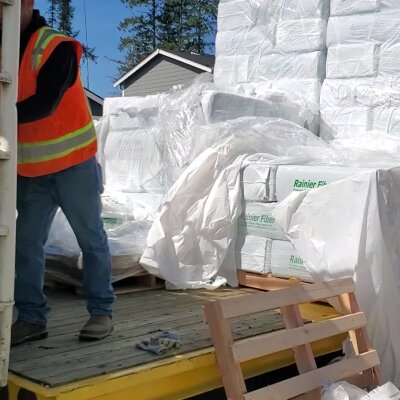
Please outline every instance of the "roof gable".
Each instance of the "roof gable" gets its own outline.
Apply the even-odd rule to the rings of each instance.
[[[179,52],[174,52],[157,49],[151,54],[136,66],[114,83],[114,88],[120,85],[136,73],[151,61],[160,55],[180,62],[198,69],[202,71],[212,73],[215,60],[214,56],[204,56],[195,54]]]
[[[103,105],[104,103],[104,99],[101,97],[97,95],[93,92],[86,88],[84,88],[86,93],[87,97],[93,101],[97,102],[98,104]]]

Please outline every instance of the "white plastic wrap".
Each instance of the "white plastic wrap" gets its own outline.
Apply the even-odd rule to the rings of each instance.
[[[344,44],[330,47],[328,50],[327,67],[327,78],[332,79],[369,78],[380,76],[378,77],[382,77],[382,83],[390,86],[391,82],[395,82],[399,79],[400,71],[397,61],[400,54],[400,43],[391,44],[387,43],[382,45],[372,42],[366,42],[355,44]]]
[[[329,79],[341,79],[360,78],[377,76],[379,69],[379,46],[374,43],[366,43],[362,44],[356,44],[342,45],[329,48],[328,52],[326,68],[326,77]]]
[[[400,43],[394,43],[396,44],[383,45],[380,47],[379,66],[379,75],[390,81],[397,81],[400,75],[400,70],[398,62],[400,55]]]
[[[367,392],[362,390],[355,386],[343,381],[344,382],[338,382],[325,387],[322,392],[321,400],[386,400],[391,399],[396,400],[400,399],[400,392],[397,388],[393,383],[389,382],[377,388],[371,392]]]
[[[166,94],[157,94],[143,97],[136,97],[132,96],[126,97],[112,97],[104,99],[104,108],[103,113],[104,115],[113,114],[117,114],[121,112],[138,113],[146,109],[148,113],[155,115],[159,106],[165,101]]]
[[[321,83],[319,79],[279,79],[281,80],[269,81],[262,81],[255,84],[255,90],[259,95],[269,97],[271,94],[278,93],[285,97],[291,104],[296,104],[300,110],[299,115],[306,121],[305,126],[306,128],[314,133],[318,133],[319,121],[320,97]]]
[[[117,127],[111,127],[113,133],[108,136],[105,149],[106,167],[106,182],[108,186],[114,190],[134,192],[162,193],[166,190],[163,183],[163,169],[160,149],[157,142],[156,133],[150,129],[140,129],[124,130]]]
[[[294,193],[275,210],[274,214],[298,251],[312,277],[317,281],[347,277],[353,277],[356,283],[356,294],[362,310],[366,313],[369,332],[374,346],[378,351],[382,365],[383,377],[398,384],[400,380],[400,353],[398,345],[400,338],[400,317],[397,311],[400,306],[400,275],[398,266],[400,261],[398,251],[400,239],[400,219],[398,215],[400,208],[400,168],[367,172],[308,192]]]
[[[358,174],[365,170],[361,168],[357,168],[337,166],[326,166],[320,165],[316,166],[300,165],[281,165],[283,166],[278,166],[275,179],[275,197],[278,202],[281,202],[293,192],[318,189],[329,184]]]
[[[243,208],[243,213],[239,220],[238,229],[238,233],[244,235],[249,235],[278,240],[287,240],[287,239],[279,224],[277,224],[275,218],[272,213],[278,203],[268,203],[246,202]]]
[[[400,9],[389,12],[389,8],[386,12],[368,13],[357,15],[332,17],[329,21],[328,40],[327,78],[323,84],[321,94],[321,137],[327,140],[345,135],[354,134],[362,135],[369,131],[393,134],[398,134],[397,123],[397,110],[400,106],[400,67],[398,61],[400,54],[400,37],[399,33],[400,23]]]
[[[368,131],[373,131],[397,135],[399,133],[398,126],[398,118],[400,107],[400,81],[396,79],[392,80],[379,76],[375,78],[353,79],[326,79],[323,85],[321,95],[321,137],[327,140],[345,135],[354,134],[364,134]]]
[[[400,390],[391,382],[387,382],[387,383],[377,388],[368,394],[368,396],[370,400],[384,400],[388,399],[395,400],[399,400],[400,398]]]
[[[184,170],[199,153],[207,148],[212,142],[202,143],[202,138],[207,137],[206,132],[216,132],[212,123],[227,121],[243,117],[270,117],[288,119],[306,127],[311,127],[315,122],[315,114],[309,111],[311,104],[305,102],[300,106],[301,100],[295,97],[298,90],[315,90],[316,83],[308,80],[292,82],[276,81],[291,88],[291,98],[284,94],[287,90],[271,89],[265,89],[270,83],[264,82],[259,88],[260,92],[245,95],[241,95],[231,90],[226,89],[222,90],[217,88],[211,81],[211,75],[205,75],[197,78],[192,85],[170,93],[161,107],[157,116],[154,129],[157,133],[157,148],[160,150],[163,182],[166,188],[171,187],[179,177]],[[318,61],[318,56],[312,56],[311,58]],[[314,93],[310,93],[309,102]],[[316,105],[314,111],[318,110],[318,106]]]
[[[283,2],[280,0],[230,0],[228,1],[220,1],[218,12],[218,31],[230,31],[240,29],[248,29],[259,24],[272,25],[280,20],[298,20],[316,18],[326,19],[329,12],[329,0],[304,0],[300,2],[296,0],[286,0]]]
[[[276,202],[275,193],[275,185],[276,165],[275,167],[268,164],[264,165],[263,165],[256,162],[247,164],[241,173],[242,188],[244,200],[250,202]]]
[[[395,44],[400,42],[400,7],[396,10],[389,10],[384,12],[335,17],[331,17],[328,22],[327,39],[327,43],[328,47],[344,44],[356,44],[368,42],[385,43]]]
[[[107,190],[102,196],[102,205],[103,203],[102,217],[106,231],[109,229],[113,229],[126,222],[134,220],[153,220],[160,205],[162,200],[162,195],[143,193],[126,193]]]
[[[363,172],[363,168],[337,166],[311,165],[278,165],[272,166],[267,164],[265,165],[255,162],[246,166],[242,172],[242,178],[243,196],[245,201],[246,207],[249,207],[251,214],[261,214],[264,207],[270,209],[271,205],[258,204],[257,202],[279,202],[283,200],[294,191],[301,191],[315,189],[359,173]],[[266,236],[275,239],[274,237]]]
[[[124,256],[123,262],[113,262],[119,269],[124,268],[136,268],[135,265],[139,260],[147,244],[146,239],[152,223],[155,217],[162,200],[160,195],[141,193],[126,193],[111,191],[107,190],[102,196],[103,209],[102,216],[105,230],[109,240],[110,252],[113,257]],[[45,248],[46,254],[66,257],[71,258],[75,258],[79,255],[81,251],[75,236],[64,214],[59,210],[52,225],[47,243]]]
[[[353,107],[339,108],[331,107],[333,108],[328,108],[321,111],[321,118],[320,137],[325,140],[329,141],[337,137],[342,137],[356,135],[363,135],[370,129],[370,110],[366,107]]]
[[[311,53],[287,54],[273,54],[261,57],[258,68],[258,75],[254,77],[254,81],[270,80],[272,81],[286,79],[297,80],[316,79],[322,81],[325,76],[325,65],[326,57],[324,53],[320,52],[309,52]]]
[[[304,265],[304,261],[299,255],[296,249],[290,241],[284,241],[268,239],[266,250],[266,265],[265,269],[270,271],[271,274],[275,277],[294,279],[298,279],[306,282],[310,282],[314,281]]]
[[[371,128],[373,131],[377,131],[393,135],[400,136],[400,107],[379,107],[372,110],[372,115]]]
[[[322,391],[321,396],[321,400],[368,400],[368,393],[365,391],[357,387],[346,382],[336,382],[338,383],[333,383],[325,387]]]
[[[111,255],[112,257],[112,270],[113,276],[121,276],[122,273],[127,277],[137,275],[138,272],[142,273],[145,270],[139,265],[140,258],[147,243],[147,236],[152,222],[148,220],[131,220],[111,229],[107,230],[108,241]],[[83,258],[81,253],[78,259],[78,268],[83,270]]]
[[[150,96],[143,99],[143,105],[134,97],[130,105],[129,100],[110,102],[112,113],[105,116],[98,126],[99,140],[99,158],[103,167],[107,186],[114,191],[158,193],[164,193],[168,190],[194,158],[208,146],[197,138],[205,136],[198,133],[212,129],[212,124],[242,117],[270,117],[287,119],[305,127],[316,127],[319,97],[319,82],[311,79],[266,81],[259,83],[251,93],[239,93],[232,90],[218,88],[213,84],[211,75],[205,74],[195,79],[193,83],[185,87],[173,90],[161,96]],[[297,61],[288,64],[288,68],[292,68],[294,75],[312,76],[315,69],[321,68],[320,53],[316,52],[292,57]],[[279,73],[278,61],[274,72]],[[302,98],[303,93],[307,93],[307,99]]]
[[[266,247],[268,239],[261,237],[249,235],[241,235],[239,234],[235,244],[235,251],[237,268],[246,270],[252,272],[264,274],[271,272],[266,269]]]
[[[341,108],[362,106],[372,108],[382,106],[391,106],[395,107],[400,106],[400,82],[387,80],[378,77],[376,78],[352,79],[336,79],[338,80],[329,79],[325,80],[322,87],[321,98],[321,109],[323,110],[330,107]]]
[[[330,1],[326,0],[304,0],[300,2],[297,0],[286,0],[283,2],[279,0],[271,0],[266,3],[268,8],[267,13],[269,10],[269,4],[274,4],[273,8],[279,15],[282,19],[289,20],[311,18],[319,18],[326,19],[329,13]]]
[[[130,256],[134,258],[134,262],[139,262],[141,256],[147,244],[147,236],[151,226],[152,222],[148,220],[132,220],[124,223],[114,229],[112,229],[107,232],[111,256]]]
[[[383,11],[387,9],[400,8],[400,6],[397,0],[331,0],[331,9],[330,11],[332,16],[339,16],[357,14],[369,13],[373,13],[379,11]]]
[[[260,54],[269,54],[273,52],[274,48],[274,37],[267,35],[268,29],[268,25],[258,25],[249,30],[244,30],[218,31],[216,38],[216,51],[218,57],[233,56],[240,54],[244,56],[248,56]]]
[[[103,167],[107,186],[115,191],[153,193],[164,194],[190,161],[191,143],[196,127],[206,124],[201,107],[202,96],[207,90],[216,89],[209,74],[204,74],[195,79],[193,83],[181,88],[175,88],[165,94],[145,97],[141,99],[135,98],[111,99],[107,101],[109,114],[105,115],[98,125],[99,147],[99,159]]]
[[[305,127],[314,133],[318,133],[319,125],[319,107],[321,84],[319,80],[315,79],[279,79],[281,80],[270,81],[265,80],[255,83],[247,83],[236,86],[235,90],[247,96],[254,96],[258,99],[267,99],[273,102],[273,112],[270,116],[286,119]]]
[[[229,249],[234,246],[236,229],[235,225],[242,212],[240,197],[241,193],[240,174],[246,155],[261,152],[269,153],[262,158],[271,162],[278,157],[284,156],[299,146],[309,145],[313,148],[324,148],[324,143],[307,131],[287,121],[262,119],[239,119],[222,124],[215,124],[212,131],[208,132],[205,139],[197,138],[203,143],[215,144],[199,155],[183,173],[170,190],[166,197],[166,201],[150,231],[148,239],[148,246],[140,262],[152,273],[161,276],[174,286],[183,289],[195,287],[214,280],[219,274],[223,274],[230,284],[236,285],[235,261],[227,262],[226,266],[222,265],[226,258]]]
[[[267,274],[271,274],[276,277],[298,279],[307,282],[313,282],[312,278],[305,268],[303,260],[299,257],[298,253],[290,241],[273,240],[266,238],[255,236],[238,234],[235,246],[235,251],[237,268],[254,273]]]
[[[327,67],[327,78],[324,82],[321,93],[321,138],[330,139],[355,133],[361,135],[369,131],[397,134],[397,112],[395,108],[400,107],[399,95],[400,83],[400,66],[398,61],[400,56],[400,3],[396,0],[331,0],[331,17],[328,22],[327,39],[328,50]]]
[[[166,94],[141,98],[124,98],[106,99],[106,114],[96,127],[99,141],[98,159],[103,168],[105,183],[111,188],[116,191],[162,193],[166,191],[163,178],[161,160],[161,153],[157,143],[157,138],[154,129],[156,122],[159,106],[166,100]]]
[[[156,123],[157,143],[162,155],[162,164],[164,183],[167,188],[170,188],[193,159],[193,144],[199,131],[204,125],[206,129],[205,119],[202,108],[201,100],[205,92],[216,87],[212,83],[212,76],[209,74],[204,74],[196,78],[191,85],[169,92],[168,98],[160,108],[157,117]]]
[[[257,60],[250,56],[240,56],[218,57],[215,65],[214,76],[217,86],[224,89],[233,89],[248,95],[255,95],[261,99],[268,99],[271,95],[278,93],[288,101],[293,104],[303,113],[302,118],[310,122],[318,118],[321,83],[325,75],[325,53],[316,52],[291,56],[284,54],[277,54],[269,55]]]
[[[204,117],[207,124],[235,119],[248,116],[281,118],[295,122],[301,126],[305,126],[306,122],[301,116],[300,108],[293,103],[292,105],[287,99],[281,97],[269,99],[262,99],[236,94],[232,92],[226,92],[214,90],[209,90],[204,93],[201,101]]]
[[[385,160],[388,155],[394,159],[392,166],[400,165],[400,139],[395,136],[372,131],[362,136],[354,135],[351,136],[338,138],[331,142],[331,146],[335,149],[335,153],[341,152],[342,155],[345,149],[358,149],[358,151],[363,151],[370,155],[365,157],[365,161],[369,156],[371,159],[371,163],[367,167],[382,168],[387,167],[388,164]],[[360,166],[354,159],[353,166]],[[351,161],[351,157],[349,157],[349,165]],[[365,166],[365,162],[364,164],[361,166]]]
[[[283,2],[279,0],[234,0],[220,2],[218,17],[218,30],[216,40],[216,61],[214,73],[214,80],[218,87],[233,88],[246,94],[255,94],[261,98],[268,99],[271,92],[279,91],[303,113],[302,118],[307,121],[306,127],[318,134],[320,85],[325,76],[327,18],[329,13],[329,0],[288,0]],[[264,88],[259,90],[261,84]]]
[[[329,12],[329,1],[325,0],[304,0],[300,2],[296,0],[286,0],[283,2],[280,0],[261,0],[262,18],[266,20],[273,19],[289,20],[313,18],[326,18]]]
[[[70,225],[62,211],[58,210],[54,219],[45,248],[45,253],[49,255],[62,256],[70,258],[79,256],[80,250],[78,243]]]
[[[288,52],[310,52],[323,50],[325,47],[327,24],[326,20],[313,18],[315,19],[288,20],[286,21],[283,20],[279,21],[277,28],[276,44],[279,51]]]
[[[108,113],[97,125],[99,140],[99,160],[102,164],[107,186],[114,191],[154,193],[165,193],[176,180],[197,154],[206,148],[204,144],[199,150],[198,132],[208,129],[210,124],[248,116],[271,117],[287,119],[307,127],[313,119],[313,115],[306,115],[295,99],[291,100],[281,93],[271,90],[259,96],[255,93],[246,95],[225,89],[218,89],[212,82],[212,75],[204,74],[195,79],[191,84],[182,88],[172,90],[167,94],[145,97],[142,104],[138,98],[109,100]],[[193,150],[196,144],[197,150]]]
[[[102,168],[103,178],[104,183],[106,183],[105,178],[106,162],[104,154],[104,147],[109,133],[110,121],[109,117],[102,117],[96,124],[95,128],[97,137],[98,145],[98,149],[96,157],[98,161]]]
[[[254,1],[256,2],[237,0],[233,0],[225,2],[220,2],[218,12],[218,31],[229,31],[237,29],[248,29],[252,27],[256,24],[259,7],[260,2]]]
[[[355,277],[358,298],[369,322],[369,331],[383,363],[384,378],[398,383],[400,379],[399,372],[400,354],[398,346],[400,339],[400,317],[397,312],[400,306],[400,280],[398,248],[400,229],[400,219],[397,214],[400,207],[400,169],[386,170],[391,166],[400,165],[400,138],[380,135],[354,138],[328,145],[308,132],[288,122],[263,119],[240,119],[222,124],[216,124],[211,131],[204,133],[207,137],[197,139],[204,143],[215,143],[191,163],[167,194],[166,201],[149,232],[147,248],[140,261],[148,271],[164,278],[175,288],[217,287],[222,281],[217,277],[224,277],[230,285],[236,285],[235,254],[236,225],[242,213],[240,171],[249,162],[274,165],[291,164],[328,165],[347,167],[378,168],[382,166],[385,170],[364,173],[332,183],[314,190],[292,194],[274,211],[274,215],[294,245],[308,272],[317,281],[346,276]]]
[[[216,58],[214,70],[214,80],[217,85],[221,87],[230,87],[237,84],[249,82],[250,80],[250,62],[251,56],[245,55],[239,55],[235,56],[220,56]]]

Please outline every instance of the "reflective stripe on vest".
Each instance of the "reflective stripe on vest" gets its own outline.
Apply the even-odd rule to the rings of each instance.
[[[41,64],[42,57],[45,49],[48,44],[54,37],[58,36],[65,37],[60,32],[56,31],[51,28],[46,28],[41,29],[40,34],[35,45],[34,51],[32,57],[32,70],[38,69]]]
[[[33,143],[18,143],[18,161],[20,164],[29,163],[41,162],[53,160],[64,157],[73,152],[87,146],[96,141],[96,132],[92,120],[87,126],[57,139],[43,142]]]

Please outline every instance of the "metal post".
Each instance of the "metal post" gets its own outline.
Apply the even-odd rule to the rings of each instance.
[[[16,110],[19,62],[20,28],[20,0],[0,0],[0,4],[3,8],[1,63],[1,69],[0,80],[1,84],[0,101],[0,386],[7,385],[10,348],[10,335],[12,320],[14,289],[15,263],[15,236],[16,214],[16,175],[17,153],[17,114]]]

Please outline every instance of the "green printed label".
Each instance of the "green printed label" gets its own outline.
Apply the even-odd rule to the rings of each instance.
[[[323,180],[317,181],[306,180],[302,180],[296,179],[294,183],[294,190],[296,191],[300,191],[309,189],[313,189],[325,186],[327,185],[327,182]]]
[[[277,206],[266,206],[262,204],[255,203],[246,205],[246,211],[241,216],[239,220],[239,231],[241,234],[267,238],[278,240],[287,240],[280,226],[272,214],[273,209]]]
[[[303,266],[304,262],[299,256],[293,256],[293,254],[290,258],[290,266],[298,267],[299,266]]]
[[[114,217],[102,217],[103,223],[108,227],[115,227],[121,225],[123,221],[122,222],[122,218]]]
[[[273,216],[265,214],[262,215],[258,214],[254,214],[246,213],[241,215],[242,222],[244,222],[248,225],[252,225],[256,226],[260,225],[261,226],[275,223],[275,219]]]

